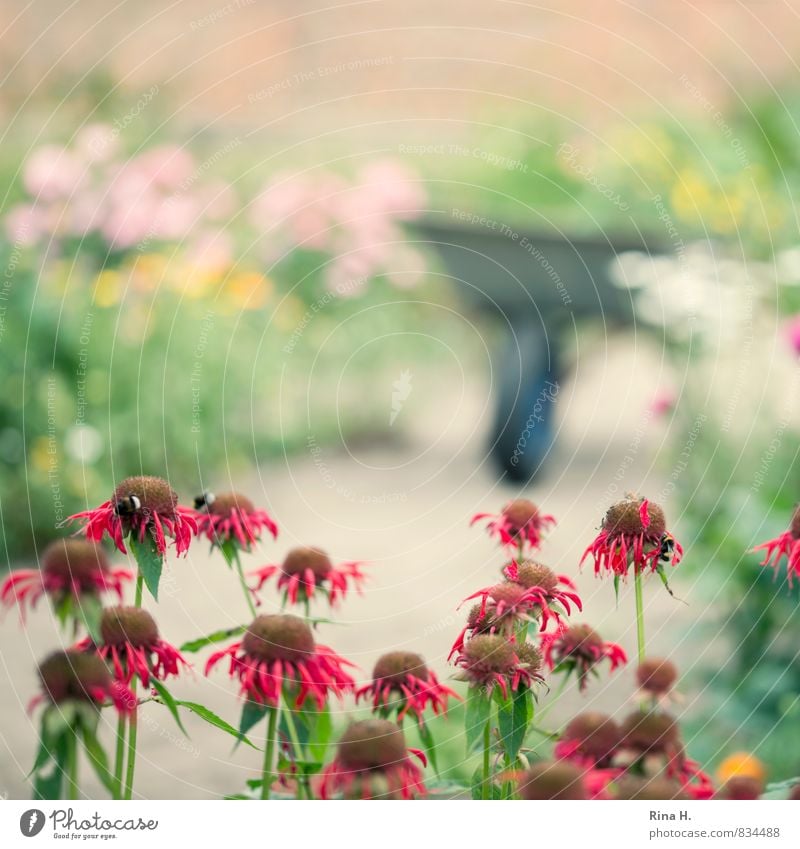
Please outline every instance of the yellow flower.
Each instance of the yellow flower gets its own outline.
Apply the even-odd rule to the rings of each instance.
[[[102,307],[110,307],[120,302],[122,294],[123,286],[121,278],[118,271],[108,269],[101,272],[98,276],[95,282],[94,293],[94,300],[97,306]]]
[[[717,773],[720,782],[724,783],[734,777],[747,777],[755,779],[763,783],[766,779],[766,771],[761,761],[753,755],[745,752],[736,752],[725,759],[718,768]]]
[[[48,437],[44,436],[39,436],[32,443],[29,455],[29,460],[32,467],[38,471],[42,472],[46,472],[50,469],[51,461],[50,441]]]
[[[268,301],[272,293],[273,285],[271,280],[259,273],[252,272],[240,272],[232,275],[224,282],[222,291],[223,301],[227,300],[233,308],[253,310],[262,308]]]

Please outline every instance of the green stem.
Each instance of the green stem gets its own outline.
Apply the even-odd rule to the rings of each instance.
[[[234,551],[234,559],[241,587],[251,616],[255,619],[257,614],[250,590],[247,585],[245,578],[244,573],[239,554],[238,549]]]
[[[115,799],[123,799],[123,781],[126,722],[124,716],[120,715],[118,719],[117,728],[117,736],[115,756],[114,776],[115,782]]]
[[[261,800],[266,800],[270,799],[272,780],[273,782],[273,768],[274,752],[277,735],[277,723],[280,711],[279,703],[275,708],[268,708],[268,726],[262,774]]]
[[[123,798],[127,800],[132,799],[136,757],[136,752],[138,725],[138,705],[136,705],[128,721],[129,729],[127,749],[128,753],[125,786]],[[134,677],[131,684],[131,691],[135,699],[136,693],[137,679]]]
[[[138,608],[142,606],[143,591],[144,583],[144,579],[140,572],[138,572],[136,580],[135,593],[134,606]]]
[[[284,714],[287,719],[287,725],[289,736],[295,755],[295,764],[299,761],[305,761],[305,752],[299,740],[294,717],[294,711],[288,707],[288,700]],[[298,799],[303,797],[303,791],[307,799],[313,798],[311,791],[309,777],[304,773],[298,776]]]
[[[636,609],[637,641],[638,653],[638,662],[641,664],[645,658],[645,641],[644,618],[643,600],[642,579],[642,574],[641,570],[637,571],[634,564],[634,582]]]
[[[134,708],[128,720],[127,763],[127,768],[125,772],[125,783],[122,798],[128,800],[132,798],[135,769],[138,726],[138,704],[136,698],[138,679],[134,675],[130,687],[134,703]],[[143,577],[139,571],[136,582],[134,606],[140,608],[142,604],[144,581]]]
[[[481,800],[487,800],[491,798],[490,771],[491,730],[491,724],[487,722],[484,729],[483,736],[483,764],[482,775]]]
[[[77,732],[71,730],[66,754],[67,758],[66,768],[68,789],[68,800],[77,800],[79,797],[78,774],[78,741]]]

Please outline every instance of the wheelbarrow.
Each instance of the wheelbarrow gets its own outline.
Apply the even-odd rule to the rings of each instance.
[[[562,376],[561,362],[566,331],[577,332],[577,324],[586,320],[601,321],[607,329],[623,327],[633,321],[633,305],[629,291],[613,284],[610,269],[616,255],[629,251],[653,251],[651,242],[611,238],[571,238],[559,232],[529,232],[488,218],[454,213],[446,218],[425,218],[412,227],[419,240],[435,250],[462,300],[472,309],[493,316],[507,327],[506,339],[498,370],[496,409],[490,440],[491,452],[500,468],[516,481],[529,481],[539,473],[553,444],[555,409]]]

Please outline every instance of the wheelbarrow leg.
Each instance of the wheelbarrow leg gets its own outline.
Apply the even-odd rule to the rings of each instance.
[[[539,473],[553,441],[555,407],[559,389],[555,338],[551,346],[541,326],[532,324],[515,328],[516,337],[510,340],[501,362],[495,424],[492,436],[492,452],[500,468],[514,481],[529,481]]]

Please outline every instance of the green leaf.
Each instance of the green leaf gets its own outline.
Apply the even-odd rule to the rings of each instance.
[[[169,710],[183,734],[189,736],[181,721],[176,701],[164,685],[164,684],[153,677],[151,680],[151,685],[158,693],[163,703]]]
[[[248,699],[243,706],[239,726],[239,733],[244,735],[258,723],[266,714],[269,708],[264,704]]]
[[[231,538],[229,539],[225,539],[218,547],[224,558],[228,567],[231,568],[237,555],[237,549],[236,542]]]
[[[147,533],[142,543],[134,533],[129,536],[130,546],[136,560],[140,574],[143,578],[144,582],[154,599],[158,600],[158,591],[164,559],[163,555],[158,551],[155,541],[151,534]]]
[[[308,748],[309,753],[315,760],[324,761],[327,749],[333,734],[333,724],[328,706],[319,711],[313,711],[315,722],[311,730]]]
[[[616,604],[618,608],[619,602],[620,574],[615,574],[613,583],[615,595]]]
[[[244,734],[238,731],[231,725],[204,706],[197,703],[186,701],[175,701],[176,705],[184,707],[211,725],[224,731],[234,737],[240,742],[242,742],[255,749],[259,749]]]
[[[479,800],[482,798],[483,778],[482,769],[478,768],[473,774],[471,782],[471,795],[473,800]],[[495,800],[502,799],[502,788],[492,781],[490,776],[490,799]]]
[[[179,649],[183,652],[194,653],[211,644],[217,643],[241,634],[246,630],[246,626],[238,626],[230,628],[221,629],[211,633],[209,635],[191,640],[183,644]]]
[[[34,780],[34,798],[41,800],[56,800],[64,798],[62,790],[66,775],[66,765],[70,746],[72,745],[72,729],[59,735],[56,739],[51,741],[50,756],[53,763],[52,771],[48,774],[43,774],[41,770],[36,773]]]
[[[532,713],[531,696],[530,689],[521,685],[498,710],[498,722],[502,745],[510,765],[514,764],[524,741]]]
[[[82,595],[78,601],[78,613],[91,639],[97,644],[102,643],[102,636],[100,630],[100,625],[103,609],[102,603],[98,597],[87,593]]]
[[[491,708],[491,699],[483,690],[477,687],[471,687],[468,692],[466,707],[465,729],[467,741],[467,751],[472,752],[482,744],[482,737],[486,726],[490,720]]]
[[[107,757],[105,752],[100,744],[94,731],[84,727],[82,731],[83,742],[90,763],[93,768],[96,775],[107,790],[111,793],[112,797],[115,795],[117,788],[115,779],[109,770]]]
[[[437,776],[440,775],[437,763],[436,746],[434,739],[429,727],[425,724],[421,717],[417,717],[417,725],[420,738],[429,761]]]

